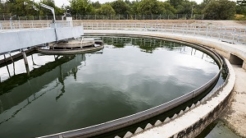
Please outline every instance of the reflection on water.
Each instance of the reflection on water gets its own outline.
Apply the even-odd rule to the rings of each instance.
[[[50,134],[93,125],[139,112],[158,105],[173,99],[199,87],[213,77],[218,71],[218,67],[210,57],[202,52],[180,44],[154,39],[132,38],[108,38],[104,37],[105,47],[103,51],[92,53],[67,56],[47,56],[36,54],[28,56],[29,67],[31,71],[29,77],[25,72],[23,60],[16,61],[14,66],[10,64],[0,68],[2,81],[0,85],[0,137],[32,137]]]

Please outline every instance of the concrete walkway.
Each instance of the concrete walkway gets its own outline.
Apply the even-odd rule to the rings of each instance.
[[[222,118],[228,125],[231,129],[241,136],[244,137],[246,137],[246,71],[240,67],[234,65],[233,67],[236,75],[236,80],[233,92],[232,101],[232,102],[228,110],[224,116]]]

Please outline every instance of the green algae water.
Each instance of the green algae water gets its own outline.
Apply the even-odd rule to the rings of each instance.
[[[103,50],[93,53],[62,56],[63,55],[43,55],[35,53],[28,56],[30,74],[27,74],[23,59],[19,60],[7,65],[1,66],[0,71],[1,80],[0,85],[0,138],[17,138],[21,137],[26,138],[46,135],[90,126],[116,119],[142,111],[169,101],[185,94],[201,86],[208,81],[218,73],[219,69],[214,60],[209,55],[185,45],[177,43],[155,39],[139,38],[130,38],[104,37],[105,47]],[[0,59],[4,59],[1,55]]]

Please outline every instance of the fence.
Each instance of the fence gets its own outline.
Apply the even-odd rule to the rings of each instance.
[[[111,15],[84,15],[76,14],[72,16],[73,18],[73,20],[108,20],[176,20],[180,19],[195,20],[202,20],[204,19],[204,15],[202,14],[161,14],[155,15],[157,14],[151,15],[141,15],[135,14],[133,15],[129,14],[121,15],[123,14]],[[18,16],[12,17],[11,14],[0,14],[0,20],[10,20],[11,17],[16,20],[52,20],[53,18],[54,17],[49,15],[41,16]],[[56,15],[56,20],[62,20],[62,16],[64,15]]]
[[[183,23],[178,23],[174,24],[170,23],[112,23],[108,22],[104,23],[89,22],[84,22],[83,25],[85,30],[118,30],[139,31],[149,31],[153,32],[154,31],[158,32],[171,33],[186,35],[203,36],[218,39],[232,44],[237,43],[246,44],[246,27],[226,26],[228,27],[203,24],[199,24],[193,23],[195,24]]]
[[[157,22],[151,21],[153,22],[144,23],[141,21],[136,22],[120,21],[115,22],[107,21],[100,22],[94,21],[82,21],[74,20],[73,23],[74,26],[81,26],[82,23],[83,25],[85,30],[113,30],[136,31],[151,31],[167,33],[172,33],[184,35],[191,35],[217,39],[221,41],[224,41],[232,44],[237,43],[246,45],[246,27],[230,26],[220,26],[212,25],[204,23],[178,22],[173,22],[173,23],[162,21],[164,22]],[[17,20],[7,20],[9,21],[4,21],[0,22],[0,30],[9,29],[35,28],[51,27],[50,26],[51,20],[46,21],[44,20],[37,21],[33,20],[29,21],[29,20],[25,21]],[[62,25],[62,21],[58,21],[60,25],[61,23]]]

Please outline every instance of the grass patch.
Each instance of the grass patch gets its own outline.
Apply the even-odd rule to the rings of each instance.
[[[242,14],[235,14],[235,15],[234,19],[237,20],[246,20],[246,16]]]

